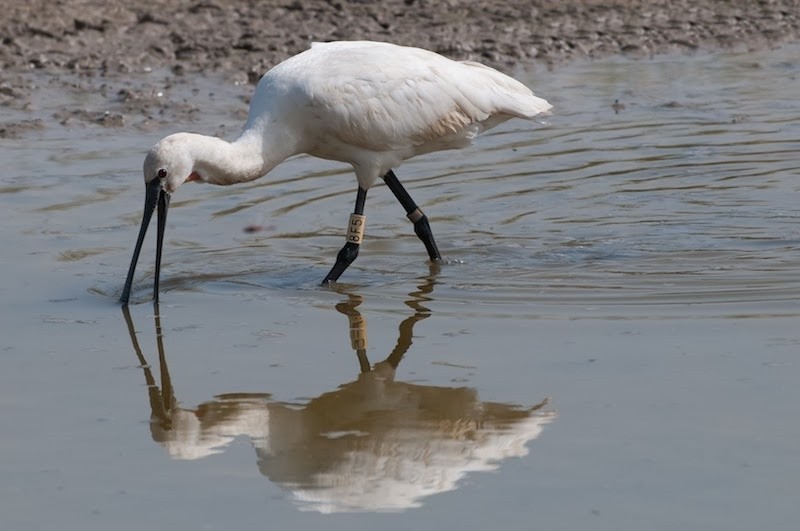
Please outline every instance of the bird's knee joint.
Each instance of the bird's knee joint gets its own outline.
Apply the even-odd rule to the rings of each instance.
[[[350,242],[347,242],[342,248],[339,252],[337,256],[337,262],[341,262],[348,265],[354,261],[358,255],[360,246],[361,245]]]
[[[430,225],[427,216],[423,214],[414,222],[414,228],[415,232],[418,236],[427,235],[431,233]]]

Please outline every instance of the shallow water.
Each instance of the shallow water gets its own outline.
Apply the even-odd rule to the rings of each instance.
[[[800,269],[798,46],[765,52],[600,61],[517,74],[557,107],[543,125],[514,121],[488,133],[471,150],[435,154],[407,162],[397,173],[428,214],[446,263],[431,268],[399,205],[383,185],[369,191],[367,239],[358,260],[332,289],[317,286],[334,260],[355,195],[355,181],[348,167],[303,157],[285,163],[259,182],[232,188],[186,185],[170,207],[159,322],[150,303],[154,239],[147,239],[128,317],[117,304],[136,234],[143,198],[140,171],[143,150],[173,129],[144,131],[55,127],[0,145],[5,168],[0,174],[3,299],[0,394],[4,430],[0,443],[0,521],[4,529],[225,529],[251,527],[358,529],[525,528],[562,529],[788,529],[797,519],[798,461]],[[237,130],[245,88],[206,79],[192,95],[207,112],[185,128],[197,131]],[[43,116],[65,102],[57,94],[38,104]]]

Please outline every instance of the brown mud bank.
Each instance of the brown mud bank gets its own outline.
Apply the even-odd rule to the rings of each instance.
[[[457,0],[260,0],[137,0],[115,1],[93,0],[32,0],[12,3],[0,10],[0,67],[0,108],[20,111],[0,119],[0,136],[16,136],[28,130],[43,128],[50,120],[24,112],[36,108],[36,96],[44,78],[51,89],[103,92],[106,108],[64,108],[54,121],[64,123],[89,122],[108,127],[129,125],[133,113],[145,118],[137,123],[152,123],[153,110],[174,112],[177,119],[185,119],[185,102],[171,104],[147,78],[152,71],[167,72],[167,83],[182,83],[183,74],[221,74],[241,84],[253,83],[272,65],[307,48],[311,41],[363,39],[382,40],[427,48],[457,59],[474,59],[507,70],[513,66],[550,65],[576,58],[626,54],[645,56],[656,53],[728,47],[764,48],[799,39],[800,33],[800,0],[738,0],[699,2],[688,0],[515,0],[504,2]]]

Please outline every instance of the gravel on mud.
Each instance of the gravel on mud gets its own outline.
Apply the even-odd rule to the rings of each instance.
[[[79,0],[32,0],[11,2],[0,10],[0,108],[16,111],[12,119],[0,118],[0,137],[17,136],[46,127],[41,116],[27,115],[45,78],[50,89],[106,91],[104,109],[63,108],[55,123],[90,123],[112,128],[129,124],[131,114],[143,117],[137,124],[151,123],[154,106],[163,112],[165,106],[180,119],[184,102],[157,101],[146,76],[153,71],[167,71],[172,84],[191,83],[193,73],[225,75],[236,83],[251,84],[276,63],[307,48],[312,41],[343,40],[381,40],[426,48],[456,59],[474,59],[507,71],[513,67],[553,66],[572,59],[623,54],[645,57],[658,53],[732,47],[763,48],[797,40],[800,35],[800,0],[510,0],[505,2],[460,0]]]

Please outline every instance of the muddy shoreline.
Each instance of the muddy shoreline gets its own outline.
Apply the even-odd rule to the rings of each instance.
[[[643,0],[514,0],[502,3],[461,0],[387,0],[375,2],[360,0],[297,0],[259,1],[185,0],[106,2],[99,0],[28,1],[0,9],[0,63],[3,73],[0,82],[0,137],[14,137],[55,124],[68,125],[83,123],[112,127],[153,125],[161,115],[175,120],[188,119],[192,106],[160,95],[159,84],[191,84],[196,74],[220,76],[242,85],[253,84],[270,66],[308,47],[311,41],[360,39],[383,40],[427,48],[457,59],[474,59],[505,70],[556,65],[574,59],[624,54],[642,58],[658,53],[739,47],[760,49],[800,40],[800,0],[736,0],[711,2]],[[44,78],[49,90],[103,91],[103,102],[92,107],[66,107],[52,117],[36,115]],[[167,74],[153,81],[155,71]]]

